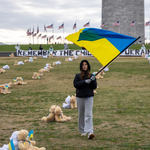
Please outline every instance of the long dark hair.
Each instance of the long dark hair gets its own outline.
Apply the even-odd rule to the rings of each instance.
[[[81,80],[85,79],[85,77],[90,78],[91,75],[89,69],[88,69],[85,71],[81,69],[80,74],[81,74],[80,77]]]

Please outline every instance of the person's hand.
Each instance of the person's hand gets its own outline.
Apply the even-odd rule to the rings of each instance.
[[[86,79],[85,82],[86,83],[88,84],[91,83],[91,79]]]
[[[90,79],[93,81],[96,79],[95,75],[94,77],[93,75]]]

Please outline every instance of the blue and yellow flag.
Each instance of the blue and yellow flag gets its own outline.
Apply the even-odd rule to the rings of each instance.
[[[29,139],[32,139],[33,137],[33,131],[32,129],[29,133]]]
[[[9,146],[8,144],[9,150],[15,150],[15,145],[14,147],[13,139],[12,139],[9,144]]]
[[[69,35],[65,38],[69,41],[71,41],[77,45],[81,47],[83,47],[87,49],[92,55],[96,57],[103,66],[105,66],[118,56],[126,49],[137,40],[136,38],[129,36],[106,30],[95,28],[85,28],[81,29],[77,32]]]

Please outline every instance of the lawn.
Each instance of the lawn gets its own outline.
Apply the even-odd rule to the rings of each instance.
[[[104,150],[109,149],[114,150],[119,149],[124,150],[135,149],[133,150],[142,149],[150,149],[150,102],[150,65],[145,58],[117,58],[109,67],[109,71],[105,73],[104,78],[97,80],[98,86],[97,93],[94,97],[93,116],[94,131],[95,137],[91,140],[87,139],[87,137],[81,137],[78,131],[78,113],[77,109],[64,109],[62,108],[64,115],[69,116],[73,119],[69,122],[62,123],[56,122],[44,123],[39,120],[43,117],[41,116],[46,116],[51,105],[57,105],[62,106],[67,96],[75,94],[75,89],[73,86],[73,81],[75,74],[79,72],[79,64],[82,59],[87,59],[91,65],[91,72],[97,71],[101,66],[99,62],[93,57],[79,58],[71,62],[65,62],[65,57],[57,57],[44,59],[40,58],[32,62],[28,62],[20,66],[13,66],[15,60],[19,61],[23,61],[27,58],[18,57],[16,58],[0,58],[0,68],[6,64],[11,67],[4,74],[0,74],[0,84],[11,82],[18,76],[22,77],[27,84],[25,85],[14,85],[10,88],[11,94],[4,95],[0,95],[0,147],[9,143],[9,138],[14,131],[25,129],[29,131],[33,129],[34,131],[34,139],[37,143],[38,148],[44,146],[49,150],[62,150],[60,149],[71,150],[90,149],[94,150],[99,149]],[[46,63],[52,63],[59,60],[63,64],[55,66],[53,70],[51,70],[38,80],[32,80],[31,78],[33,73],[44,67]]]

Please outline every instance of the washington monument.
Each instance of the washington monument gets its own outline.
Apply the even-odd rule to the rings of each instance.
[[[145,43],[145,36],[144,11],[144,0],[102,0],[102,24],[104,24],[104,28],[103,26],[102,29],[110,30],[116,32],[127,35],[132,36],[136,38],[140,36],[141,37],[138,41],[138,43]],[[115,26],[112,24],[116,22],[119,23],[118,26]]]

